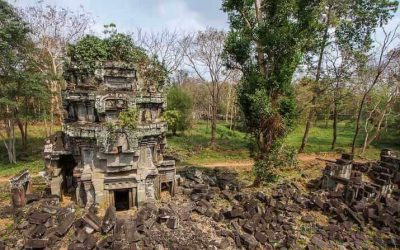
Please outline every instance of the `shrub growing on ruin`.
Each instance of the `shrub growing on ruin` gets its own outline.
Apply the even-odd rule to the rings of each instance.
[[[137,126],[138,122],[138,112],[136,108],[129,108],[125,110],[121,112],[120,111],[119,118],[120,122],[122,127],[129,130],[135,130]]]
[[[185,91],[178,87],[172,87],[168,90],[167,97],[167,110],[171,110],[175,111],[179,113],[179,117],[176,117],[176,130],[174,134],[178,131],[184,131],[188,129],[191,125],[192,117],[192,113],[193,103],[191,98]]]

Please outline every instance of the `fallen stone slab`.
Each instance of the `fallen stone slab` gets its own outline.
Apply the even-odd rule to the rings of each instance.
[[[114,206],[109,206],[107,210],[103,219],[102,225],[101,228],[103,233],[107,233],[115,226],[116,220],[116,210]]]
[[[24,246],[25,249],[45,249],[47,246],[48,240],[44,239],[31,239],[27,240]]]
[[[264,244],[268,242],[268,238],[267,235],[261,232],[256,232],[255,235],[256,240],[262,244]]]
[[[245,234],[240,235],[240,237],[243,243],[247,248],[248,249],[255,249],[257,247],[258,243],[258,242],[254,236],[253,235],[244,233]]]
[[[46,231],[46,227],[42,224],[38,225],[37,225],[33,231],[31,233],[31,237],[36,239],[40,238],[44,235]]]
[[[70,212],[70,213],[66,215],[64,219],[62,220],[60,224],[57,228],[56,231],[56,235],[58,236],[62,236],[66,234],[74,222],[75,220],[75,216],[73,212]]]
[[[49,219],[51,215],[47,213],[37,212],[33,212],[28,218],[29,222],[33,224],[45,224],[48,219]]]
[[[90,211],[86,213],[82,218],[87,224],[95,230],[99,232],[101,232],[101,225],[102,225],[101,221],[97,215]]]
[[[175,217],[172,217],[168,219],[166,224],[168,228],[173,229],[177,229],[179,225],[179,219]]]
[[[84,243],[85,249],[90,250],[94,249],[96,246],[97,241],[95,237],[93,235],[89,235],[85,242]]]
[[[320,249],[330,249],[330,244],[322,240],[320,236],[314,235],[311,240],[311,243]]]

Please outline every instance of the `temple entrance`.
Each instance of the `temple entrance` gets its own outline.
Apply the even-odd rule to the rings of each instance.
[[[60,166],[63,170],[63,182],[62,186],[63,192],[66,195],[72,195],[76,192],[75,191],[77,185],[76,180],[73,175],[73,170],[77,164],[72,155],[63,155],[62,157],[61,155],[59,162]]]
[[[116,210],[117,211],[122,211],[129,210],[130,208],[130,190],[128,189],[124,189],[122,190],[115,190],[114,193],[114,202]]]

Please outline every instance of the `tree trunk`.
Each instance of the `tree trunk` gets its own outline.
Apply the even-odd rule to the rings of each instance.
[[[3,122],[5,123],[5,128],[7,137],[5,137],[1,134],[2,139],[6,149],[10,165],[11,164],[15,164],[16,162],[16,157],[15,140],[14,121],[11,119],[7,119]]]
[[[217,121],[218,103],[219,99],[218,90],[218,82],[216,81],[212,81],[211,100],[212,98],[211,109],[211,134],[210,147],[213,148],[215,147],[216,143],[216,137]]]
[[[212,109],[211,128],[211,136],[210,145],[212,148],[215,147],[216,143],[216,139],[217,117],[217,108],[215,103],[212,104]]]
[[[266,63],[265,62],[265,57],[264,53],[262,49],[262,45],[260,45],[259,41],[256,41],[256,47],[257,55],[257,59],[261,74],[265,76],[267,75]],[[255,8],[257,23],[260,24],[262,23],[261,8],[261,0],[255,0]]]
[[[356,140],[358,136],[360,127],[360,124],[362,112],[366,100],[367,94],[368,96],[369,91],[368,91],[364,93],[359,109],[358,109],[356,122],[355,133],[353,137],[352,144],[351,153],[354,154],[355,152],[355,148]]]
[[[385,108],[382,110],[382,114],[379,120],[374,134],[369,138],[368,137],[368,132],[366,135],[364,142],[363,150],[362,153],[366,152],[365,151],[375,139],[379,138],[384,120],[385,120],[386,114],[391,104],[394,104],[392,103],[393,95],[386,104]]]
[[[334,150],[336,146],[337,136],[337,122],[338,118],[337,103],[335,99],[334,103],[333,116],[333,127],[332,125],[333,131],[333,138],[331,146],[331,150]]]
[[[23,122],[21,120],[17,119],[17,125],[20,131],[21,135],[22,148],[24,151],[27,150],[28,136],[28,130],[27,132],[28,125],[27,121]]]
[[[315,80],[315,81],[318,87],[319,83],[320,77],[321,76],[322,62],[325,49],[326,48],[329,35],[328,31],[329,31],[331,15],[331,7],[329,6],[327,18],[325,26],[324,34],[318,60],[317,69]],[[311,121],[314,116],[315,110],[315,106],[317,102],[317,96],[321,93],[314,93],[314,95],[312,101],[312,105],[308,115],[304,134],[302,139],[302,143],[299,150],[299,153],[304,153],[305,148],[307,144],[309,135],[309,132],[311,128]],[[319,92],[319,89],[317,89],[317,92]]]
[[[308,141],[309,133],[311,127],[311,123],[314,116],[313,108],[316,103],[316,96],[314,96],[312,100],[312,106],[310,111],[309,111],[306,123],[305,130],[302,140],[302,143],[299,150],[299,153],[304,153],[305,147]]]

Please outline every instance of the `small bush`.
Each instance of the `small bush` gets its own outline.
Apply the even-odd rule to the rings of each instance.
[[[178,124],[180,117],[180,115],[179,111],[175,110],[168,110],[166,111],[165,111],[162,117],[165,122],[167,122],[168,126],[168,128],[172,130],[172,131],[175,136],[178,128]]]
[[[264,158],[266,159],[257,160],[253,167],[253,171],[257,178],[263,181],[268,182],[275,182],[278,180],[278,176],[275,171],[277,168],[288,167],[292,167],[297,165],[297,152],[295,148],[291,147],[287,147],[283,146],[278,142],[269,155]]]
[[[122,111],[119,115],[119,119],[122,127],[126,129],[132,130],[136,129],[138,121],[138,112],[136,108],[129,108],[126,110]]]
[[[168,103],[167,111],[174,111],[179,113],[179,117],[176,117],[177,121],[176,122],[176,131],[184,131],[190,128],[192,119],[192,113],[193,103],[191,98],[185,91],[178,87],[173,86],[169,90],[167,96],[167,105]],[[170,127],[171,129],[174,127]]]

